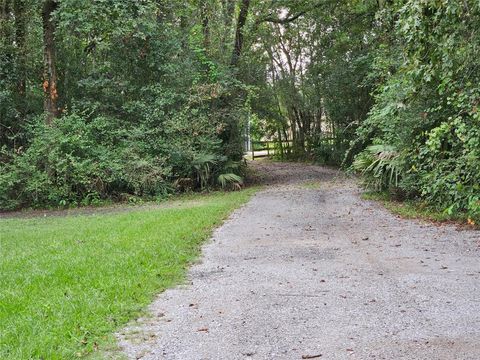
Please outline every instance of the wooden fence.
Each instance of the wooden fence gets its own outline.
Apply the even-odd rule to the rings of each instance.
[[[269,156],[278,155],[282,158],[292,153],[293,141],[251,141],[251,147],[252,161],[256,158],[271,157]],[[329,146],[335,146],[336,139],[332,137],[325,137],[320,140],[321,144]]]
[[[268,157],[279,154],[281,156],[289,151],[293,145],[293,141],[281,141],[283,142],[275,141],[252,141],[251,146],[252,160],[255,160],[255,158],[259,158]]]

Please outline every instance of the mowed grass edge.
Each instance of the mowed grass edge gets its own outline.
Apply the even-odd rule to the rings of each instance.
[[[197,196],[181,202],[180,206],[142,210],[113,214],[23,219],[0,219],[0,359],[70,359],[82,357],[106,349],[114,344],[113,333],[130,320],[140,315],[156,294],[182,281],[189,265],[199,254],[200,246],[232,211],[247,202],[257,189],[253,188],[238,192],[222,193],[206,196]]]

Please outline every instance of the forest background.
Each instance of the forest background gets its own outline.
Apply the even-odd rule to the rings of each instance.
[[[426,0],[237,0],[174,1],[156,0],[0,0],[0,208],[7,210],[29,207],[60,207],[96,204],[108,200],[126,200],[163,197],[174,192],[222,187],[235,188],[241,186],[245,169],[242,161],[247,128],[254,140],[273,139],[282,155],[293,160],[310,160],[355,170],[363,177],[367,186],[399,199],[414,199],[447,214],[464,213],[473,219],[480,218],[480,89],[479,36],[480,8],[479,1]]]

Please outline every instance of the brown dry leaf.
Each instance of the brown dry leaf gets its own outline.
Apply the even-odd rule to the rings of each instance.
[[[322,354],[318,354],[316,355],[302,355],[302,359],[312,359],[319,358],[323,356]]]

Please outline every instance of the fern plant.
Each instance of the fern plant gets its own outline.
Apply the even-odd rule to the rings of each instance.
[[[216,156],[211,154],[201,154],[194,158],[192,163],[192,167],[195,173],[198,185],[203,189],[207,187],[211,178],[212,172],[213,167],[217,164],[218,160]]]
[[[241,175],[242,170],[242,166],[240,162],[229,161],[226,156],[217,156],[210,154],[200,154],[192,161],[192,168],[198,185],[201,189],[205,189],[209,186],[217,184],[225,189],[228,188],[235,190],[240,189],[243,184],[243,179]]]
[[[232,173],[223,173],[225,174],[220,174],[217,179],[220,186],[224,189],[228,188],[229,187],[234,190],[240,190],[243,184],[243,178],[240,176],[236,174]]]
[[[398,188],[402,173],[402,164],[400,154],[394,146],[381,144],[379,145],[372,145],[368,147],[362,152],[356,156],[352,166],[354,170],[360,173],[364,179],[368,187],[378,191],[394,188]]]
[[[239,190],[243,185],[243,177],[238,174],[243,173],[242,163],[233,161],[227,161],[223,169],[224,173],[220,174],[217,179],[219,185],[224,189],[229,188],[233,190]]]

